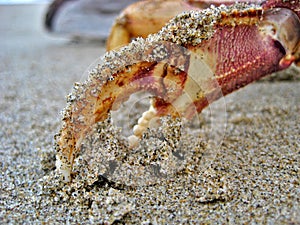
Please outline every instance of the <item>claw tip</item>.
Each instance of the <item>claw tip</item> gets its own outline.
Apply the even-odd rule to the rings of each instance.
[[[281,59],[279,63],[280,69],[285,69],[289,67],[295,60],[295,56],[288,54],[290,55],[287,55],[283,58]]]

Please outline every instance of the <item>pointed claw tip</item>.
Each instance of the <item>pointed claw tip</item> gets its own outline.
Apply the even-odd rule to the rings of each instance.
[[[71,181],[71,168],[69,168],[65,166],[64,165],[62,161],[58,158],[57,157],[56,164],[56,168],[57,168],[59,173],[61,174],[63,182],[67,183]]]
[[[285,69],[289,67],[293,62],[295,62],[296,59],[295,56],[294,56],[290,54],[287,55],[283,58],[280,60],[279,65],[281,69]]]

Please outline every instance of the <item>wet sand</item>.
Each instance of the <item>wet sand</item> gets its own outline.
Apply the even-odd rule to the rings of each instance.
[[[110,135],[116,135],[117,144],[112,142],[105,146],[102,142],[87,142],[85,149],[74,165],[75,176],[71,185],[65,185],[60,182],[54,170],[55,154],[53,147],[53,137],[60,127],[60,112],[66,105],[65,97],[69,92],[74,82],[81,80],[87,76],[87,69],[96,59],[104,53],[104,44],[99,42],[85,42],[75,43],[63,38],[52,37],[42,30],[41,20],[46,6],[0,6],[0,89],[0,158],[1,163],[0,220],[7,224],[56,224],[60,223],[83,224],[89,223],[104,224],[274,224],[300,224],[300,91],[299,74],[293,75],[283,81],[254,83],[225,98],[226,106],[226,127],[222,143],[214,155],[214,160],[209,167],[202,168],[200,159],[206,147],[205,143],[196,143],[188,137],[183,137],[181,145],[184,150],[191,149],[192,155],[184,164],[173,173],[148,185],[128,185],[127,181],[121,184],[100,175],[101,169],[94,169],[99,161],[97,157],[103,149],[118,152],[125,148],[117,130],[113,129],[105,130],[102,126],[100,132],[92,136],[92,140],[107,138]],[[199,135],[204,139],[210,136],[209,131],[210,111],[206,110],[201,117],[202,124]],[[156,139],[151,139],[149,145],[156,147]],[[222,104],[216,101],[216,108]],[[135,156],[143,155],[139,151]],[[95,157],[90,157],[91,152]]]

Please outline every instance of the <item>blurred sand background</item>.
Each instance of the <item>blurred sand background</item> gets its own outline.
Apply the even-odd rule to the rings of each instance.
[[[172,180],[146,187],[118,188],[107,181],[95,182],[92,186],[69,190],[65,187],[53,187],[54,174],[42,164],[45,154],[53,165],[53,135],[58,131],[60,124],[60,111],[65,107],[65,96],[70,90],[74,82],[81,80],[90,64],[104,53],[104,44],[100,42],[82,42],[76,43],[61,37],[53,37],[45,32],[42,27],[42,21],[46,5],[0,6],[0,163],[1,167],[0,180],[1,185],[0,196],[0,221],[4,224],[56,224],[60,223],[81,224],[87,223],[130,224],[300,224],[300,82],[294,80],[271,82],[266,81],[253,84],[231,95],[226,97],[227,119],[227,128],[223,143],[217,156],[211,167],[202,173],[196,169],[192,173],[182,172]],[[63,193],[71,194],[67,198]]]

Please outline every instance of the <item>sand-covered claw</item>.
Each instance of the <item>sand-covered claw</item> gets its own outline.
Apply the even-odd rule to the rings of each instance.
[[[183,12],[174,18],[156,34],[151,35],[145,39],[140,38],[117,50],[105,53],[101,64],[91,72],[89,78],[84,83],[74,85],[73,92],[69,95],[67,105],[64,111],[62,128],[56,137],[57,163],[58,170],[63,174],[65,181],[70,181],[73,162],[79,151],[82,141],[89,132],[94,124],[104,121],[112,110],[116,110],[121,103],[127,100],[130,95],[141,90],[151,93],[153,97],[150,109],[142,115],[130,139],[129,147],[137,144],[142,133],[148,127],[150,118],[168,115],[190,119],[213,101],[269,74],[287,68],[290,64],[299,60],[300,22],[299,18],[293,10],[284,8],[268,8],[253,4],[236,4],[227,6],[223,5],[218,7],[214,6],[204,10]]]

